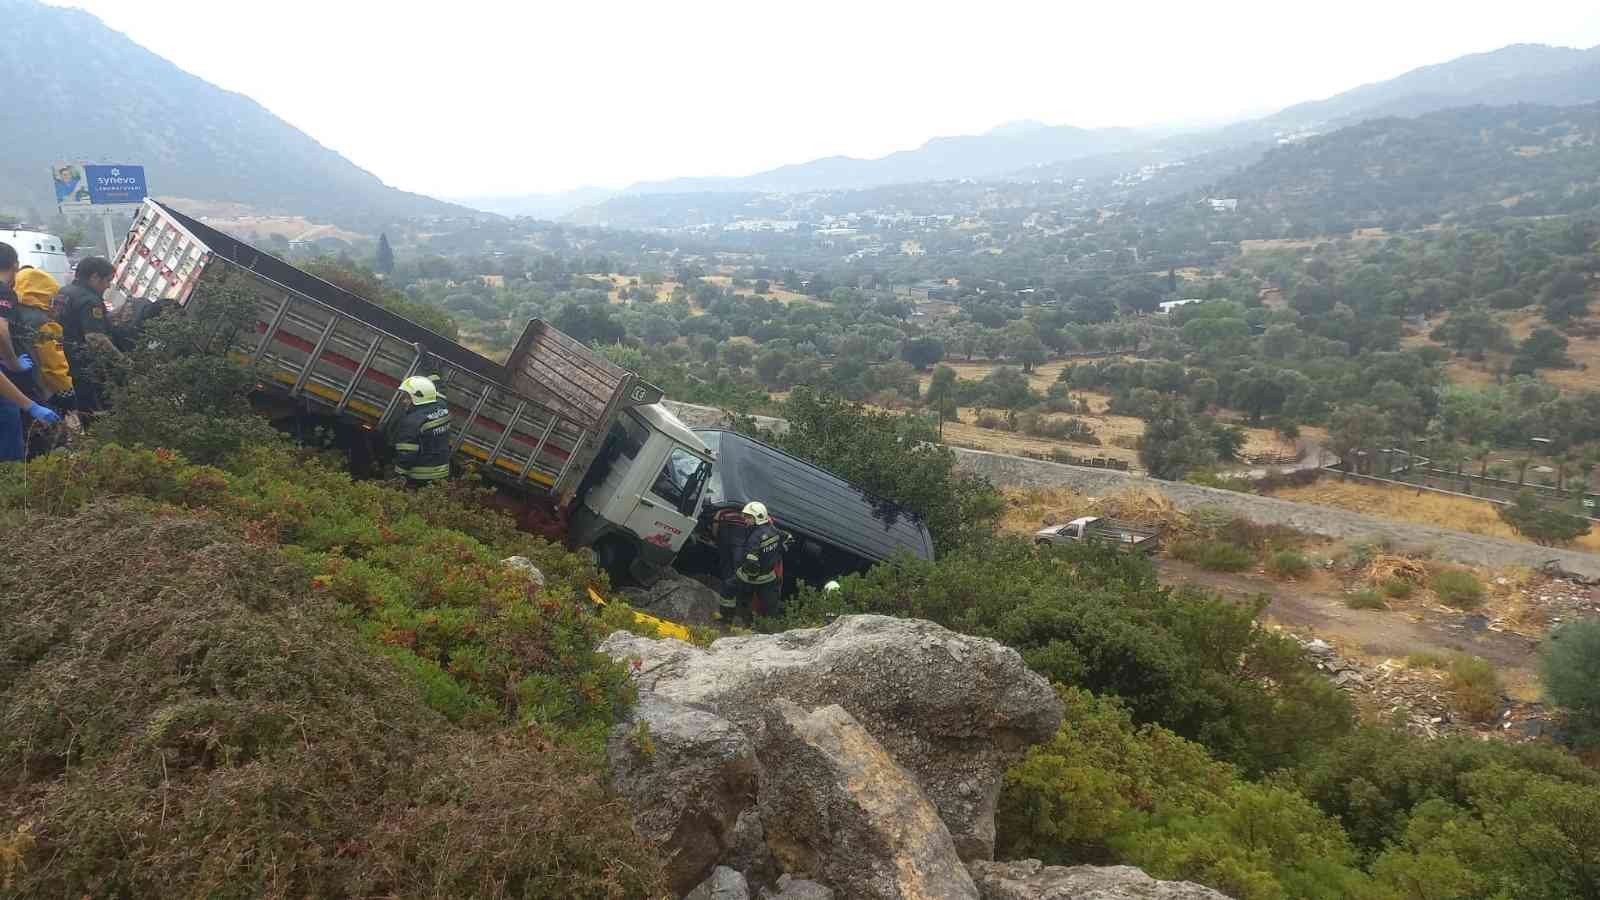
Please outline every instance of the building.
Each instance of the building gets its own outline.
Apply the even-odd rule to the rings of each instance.
[[[1163,301],[1158,304],[1157,315],[1167,315],[1174,309],[1183,306],[1205,302],[1204,298],[1191,298],[1186,299]]]
[[[1209,198],[1208,201],[1213,212],[1236,212],[1239,201],[1235,198]]]

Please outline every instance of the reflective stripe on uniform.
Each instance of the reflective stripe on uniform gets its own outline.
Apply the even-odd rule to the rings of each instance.
[[[398,452],[414,452],[420,449],[420,445],[416,443],[396,443],[393,448]]]
[[[775,571],[761,575],[753,576],[747,575],[743,569],[740,569],[735,572],[737,578],[741,581],[748,584],[766,584],[776,580],[777,576]]]
[[[445,415],[424,422],[420,427],[421,432],[426,432],[448,427],[452,421],[448,415]]]
[[[446,478],[449,474],[449,464],[443,465],[407,468],[396,465],[396,472],[408,478],[419,481],[436,480]]]

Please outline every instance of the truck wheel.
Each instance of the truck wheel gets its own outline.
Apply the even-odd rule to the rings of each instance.
[[[630,584],[633,580],[631,573],[632,564],[636,554],[633,548],[624,540],[614,537],[608,537],[595,544],[594,549],[599,567],[607,572],[614,586]]]

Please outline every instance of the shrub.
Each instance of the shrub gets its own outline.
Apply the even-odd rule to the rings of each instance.
[[[1498,516],[1518,534],[1543,546],[1564,546],[1570,544],[1578,538],[1591,533],[1591,524],[1588,518],[1548,508],[1541,504],[1531,491],[1522,491],[1512,504],[1498,507]]]
[[[1031,749],[1026,758],[1006,775],[996,818],[998,854],[1006,858],[1036,857],[1050,864],[1136,864],[1157,877],[1196,880],[1240,898],[1337,897],[1359,890],[1366,883],[1340,825],[1289,787],[1257,785],[1244,781],[1234,767],[1213,760],[1202,747],[1154,725],[1139,726],[1116,701],[1097,699],[1082,690],[1061,688],[1067,712],[1063,727],[1050,742]]]
[[[0,896],[662,896],[661,861],[634,833],[627,808],[607,791],[599,755],[497,719],[471,732],[453,725],[424,702],[411,675],[386,661],[350,622],[349,611],[324,593],[307,591],[304,566],[282,548],[241,540],[232,521],[133,499],[103,500],[69,516],[11,510],[11,523],[45,546],[94,547],[95,566],[68,552],[14,558],[0,573],[0,769],[0,850]],[[72,590],[39,589],[71,582]]]
[[[1450,662],[1445,656],[1435,653],[1423,651],[1425,652],[1415,652],[1408,655],[1406,661],[1408,667],[1424,669],[1445,669]]]
[[[1291,579],[1299,579],[1305,577],[1311,571],[1311,563],[1304,555],[1298,552],[1289,550],[1283,550],[1274,553],[1267,559],[1266,569],[1275,577]]]
[[[1345,604],[1349,609],[1366,610],[1385,610],[1389,607],[1377,592],[1370,589],[1365,589],[1346,595]]]
[[[1235,572],[1249,568],[1255,562],[1255,556],[1250,550],[1232,543],[1214,540],[1183,539],[1172,543],[1171,552],[1174,557],[1212,571]]]
[[[511,517],[483,507],[472,489],[457,484],[408,493],[376,482],[356,482],[315,457],[278,448],[257,448],[238,455],[239,474],[189,464],[178,454],[105,445],[84,453],[56,453],[0,470],[0,506],[65,516],[97,497],[126,494],[213,513],[258,543],[277,545],[310,576],[307,588],[347,607],[364,632],[418,679],[418,690],[454,718],[485,711],[493,718],[537,720],[546,727],[579,731],[597,739],[630,691],[622,668],[592,652],[603,631],[586,600],[586,587],[604,583],[594,567],[558,546],[517,530]],[[514,554],[530,558],[547,577],[543,592],[530,591],[526,577],[498,562]],[[558,703],[541,693],[539,704],[526,703],[517,685],[532,676],[546,676],[563,693]]]
[[[1121,697],[1137,722],[1160,724],[1254,773],[1275,768],[1307,751],[1318,735],[1341,734],[1351,723],[1349,700],[1306,665],[1300,645],[1255,624],[1264,599],[1248,605],[1196,591],[1171,591],[1161,586],[1149,560],[1097,546],[1059,546],[1039,555],[1024,537],[1002,537],[940,556],[936,561],[902,560],[844,580],[844,590],[822,594],[803,590],[788,606],[789,626],[815,625],[831,614],[862,612],[924,618],[969,634],[993,638],[1016,648],[1030,666],[1054,681]]]
[[[1430,580],[1430,587],[1443,603],[1461,609],[1474,609],[1482,603],[1485,591],[1482,584],[1472,572],[1462,569],[1442,569],[1434,574]]]
[[[1391,576],[1382,580],[1379,585],[1379,589],[1385,596],[1396,599],[1404,599],[1410,597],[1414,590],[1414,585],[1407,579],[1395,576]]]
[[[1566,709],[1569,715],[1569,726],[1577,742],[1587,746],[1600,742],[1600,620],[1589,619],[1565,625],[1547,641],[1540,659],[1540,671],[1546,692],[1551,702]]]
[[[1491,721],[1499,711],[1502,691],[1500,680],[1493,666],[1482,658],[1462,655],[1451,661],[1447,670],[1447,683],[1452,695],[1452,704],[1456,710],[1473,721],[1481,723]]]

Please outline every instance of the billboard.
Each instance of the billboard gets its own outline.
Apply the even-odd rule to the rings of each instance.
[[[63,209],[119,204],[134,204],[142,202],[147,194],[144,167],[133,165],[86,165],[63,163],[52,168],[57,205]]]

